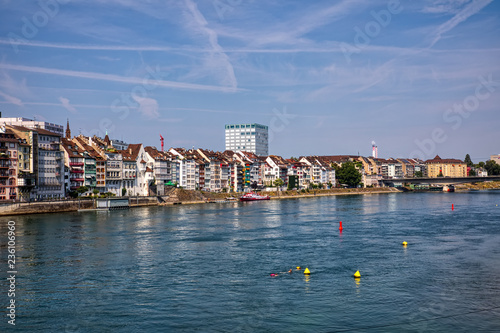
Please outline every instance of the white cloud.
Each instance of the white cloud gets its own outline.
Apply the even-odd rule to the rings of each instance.
[[[160,115],[158,111],[158,104],[157,100],[152,98],[146,97],[141,97],[136,95],[132,95],[132,98],[138,103],[139,103],[138,111],[144,115],[145,116],[152,119],[159,118]]]
[[[16,65],[12,64],[0,63],[0,68],[10,70],[21,71],[42,74],[47,74],[80,78],[116,82],[137,84],[144,85],[144,78],[132,77],[127,77],[110,74],[105,74],[90,72],[86,72],[49,68],[32,66]],[[149,83],[161,87],[174,88],[192,90],[194,90],[228,92],[234,92],[235,88],[231,87],[195,84],[161,80],[156,80]],[[243,90],[241,89],[235,89],[238,90]]]
[[[23,102],[20,99],[13,96],[11,96],[1,91],[0,92],[0,96],[2,97],[9,103],[20,106],[23,106]]]
[[[59,101],[61,102],[62,106],[70,112],[74,114],[77,114],[78,112],[75,107],[70,104],[69,99],[63,97],[59,97]]]

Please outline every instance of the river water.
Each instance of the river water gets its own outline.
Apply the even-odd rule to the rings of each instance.
[[[500,190],[491,192],[378,194],[292,199],[261,202],[139,208],[126,211],[69,213],[1,218],[1,275],[4,282],[7,268],[7,220],[16,222],[16,332],[334,332],[355,331],[378,332],[398,331],[419,332],[500,332]],[[7,322],[7,283],[1,283],[2,316],[0,332],[14,329]],[[302,273],[306,267],[312,272],[308,277]],[[361,275],[360,279],[352,278],[357,269]],[[343,231],[339,233],[339,221],[343,221]]]

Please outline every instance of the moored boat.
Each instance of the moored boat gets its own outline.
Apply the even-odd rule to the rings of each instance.
[[[454,186],[452,185],[447,185],[443,186],[443,191],[446,192],[454,192],[455,190]]]
[[[270,200],[270,197],[268,196],[262,196],[252,192],[246,194],[241,197],[240,196],[240,201],[253,201],[266,200]]]

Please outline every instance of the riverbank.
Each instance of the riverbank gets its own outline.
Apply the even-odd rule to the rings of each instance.
[[[145,197],[128,197],[129,208],[149,206],[162,206],[194,204],[221,203],[234,202],[238,200],[242,193],[217,193],[197,191],[192,191],[179,188],[173,188],[165,196]],[[65,201],[45,202],[19,203],[4,204],[0,206],[0,216],[39,214],[95,210],[98,208],[94,199],[78,199]],[[387,193],[396,193],[401,192],[394,188],[354,188],[350,189],[329,189],[297,191],[269,192],[263,192],[270,196],[272,200],[277,200],[297,198],[309,198],[340,195],[376,194]]]
[[[460,184],[455,186],[455,190],[458,191],[466,191],[473,190],[471,191],[480,190],[495,190],[499,189],[500,191],[500,181],[489,181],[487,182],[470,183],[464,184]]]

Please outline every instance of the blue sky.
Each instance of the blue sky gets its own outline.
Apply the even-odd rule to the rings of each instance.
[[[410,157],[431,158],[435,156],[461,158],[470,153],[474,161],[485,160],[492,154],[500,154],[500,1],[484,0],[454,0],[392,1],[365,0],[325,1],[273,0],[144,0],[56,0],[26,1],[0,0],[0,109],[4,117],[22,116],[64,124],[69,117],[73,136],[79,133],[104,135],[106,129],[110,136],[128,142],[159,146],[159,134],[164,135],[166,147],[199,147],[217,150],[224,150],[224,124],[259,122],[270,127],[270,153],[285,156],[351,154],[371,155],[371,142],[376,141],[380,157]]]

